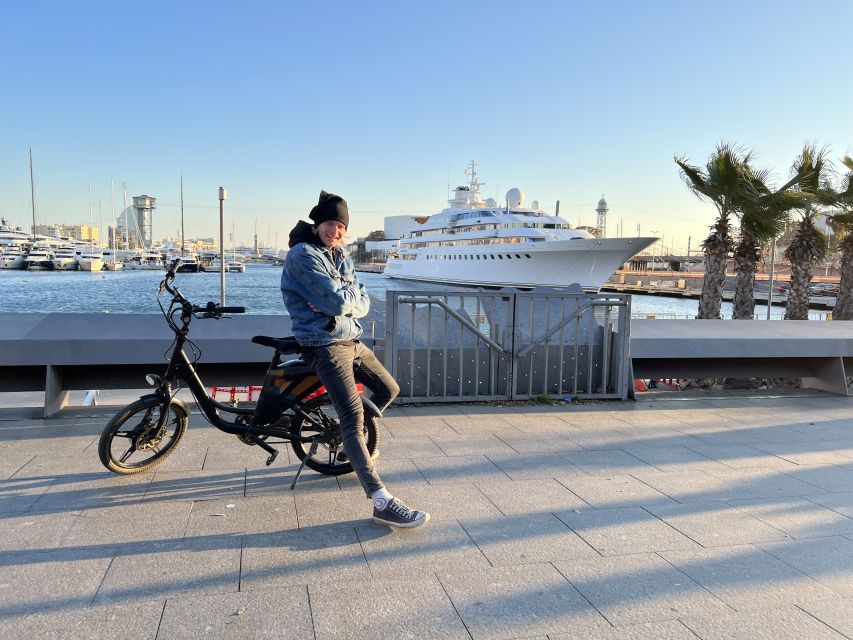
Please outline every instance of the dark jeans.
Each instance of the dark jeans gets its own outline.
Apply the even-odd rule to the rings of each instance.
[[[363,407],[355,383],[360,382],[372,392],[372,401],[383,411],[399,393],[399,386],[370,349],[360,342],[355,341],[305,349],[302,354],[305,360],[315,371],[326,389],[340,420],[343,448],[368,497],[384,486],[366,448],[363,431],[364,421]],[[360,365],[354,372],[353,363],[356,358],[360,358]]]

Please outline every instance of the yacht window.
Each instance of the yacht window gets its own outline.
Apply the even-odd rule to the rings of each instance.
[[[521,255],[517,254],[515,254],[515,256],[517,259],[521,259]]]
[[[529,259],[532,257],[528,254],[525,254],[525,257]]]
[[[503,256],[500,254],[498,254],[498,258],[501,259],[503,259]]]

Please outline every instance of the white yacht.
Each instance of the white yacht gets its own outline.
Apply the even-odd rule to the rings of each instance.
[[[584,230],[572,229],[565,219],[540,211],[536,204],[530,208],[523,207],[524,194],[517,188],[509,189],[505,206],[500,206],[491,198],[481,201],[475,166],[473,162],[469,170],[470,185],[457,187],[449,207],[406,232],[389,255],[384,273],[393,278],[476,286],[510,286],[528,288],[539,286],[563,287],[577,283],[586,290],[596,291],[621,265],[655,241],[654,237],[598,238]]]
[[[102,251],[103,269],[109,271],[116,271],[124,268],[124,263],[118,256],[117,250],[107,248]]]
[[[32,240],[33,236],[29,233],[25,232],[19,227],[12,227],[5,218],[0,218],[0,250],[2,250],[8,245],[15,245],[20,246]]]
[[[245,264],[241,260],[233,258],[226,263],[226,271],[231,272],[235,272],[244,273],[246,269]]]
[[[53,270],[53,254],[48,244],[35,243],[30,250],[26,257],[25,262],[27,270]]]
[[[16,243],[11,243],[5,245],[2,249],[2,253],[0,253],[0,269],[21,270],[26,268],[26,261],[22,246]]]
[[[55,250],[53,261],[53,268],[56,270],[78,270],[77,255],[74,246],[70,245],[62,245]]]
[[[83,250],[77,258],[78,265],[82,271],[98,272],[102,270],[104,264],[103,255],[100,249],[94,247],[90,247]]]
[[[153,270],[159,270],[164,268],[164,264],[161,253],[157,251],[147,250],[126,260],[125,261],[125,268],[130,269]]]

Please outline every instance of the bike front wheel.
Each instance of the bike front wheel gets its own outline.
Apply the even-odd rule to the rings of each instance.
[[[99,445],[99,458],[106,468],[117,473],[127,475],[143,472],[157,465],[171,454],[186,432],[188,421],[188,414],[182,405],[175,403],[169,404],[165,421],[162,427],[157,427],[161,412],[162,401],[157,397],[142,398],[127,406],[111,419],[100,436]]]
[[[340,427],[338,418],[328,394],[322,394],[303,405],[303,410],[315,423],[304,420],[297,416],[291,420],[291,433],[296,436],[307,437],[318,436],[317,450],[311,455],[311,443],[292,440],[291,445],[298,458],[305,461],[306,466],[325,475],[343,475],[353,471],[353,467],[344,454],[340,438]],[[372,457],[378,449],[378,421],[364,408],[364,440],[369,453]],[[333,425],[332,431],[337,434],[337,438],[327,439],[329,431],[321,426],[330,420]]]

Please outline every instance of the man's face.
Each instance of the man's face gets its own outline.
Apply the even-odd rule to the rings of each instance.
[[[318,225],[317,232],[319,237],[325,246],[332,249],[338,246],[343,240],[347,227],[340,222],[328,220]]]

